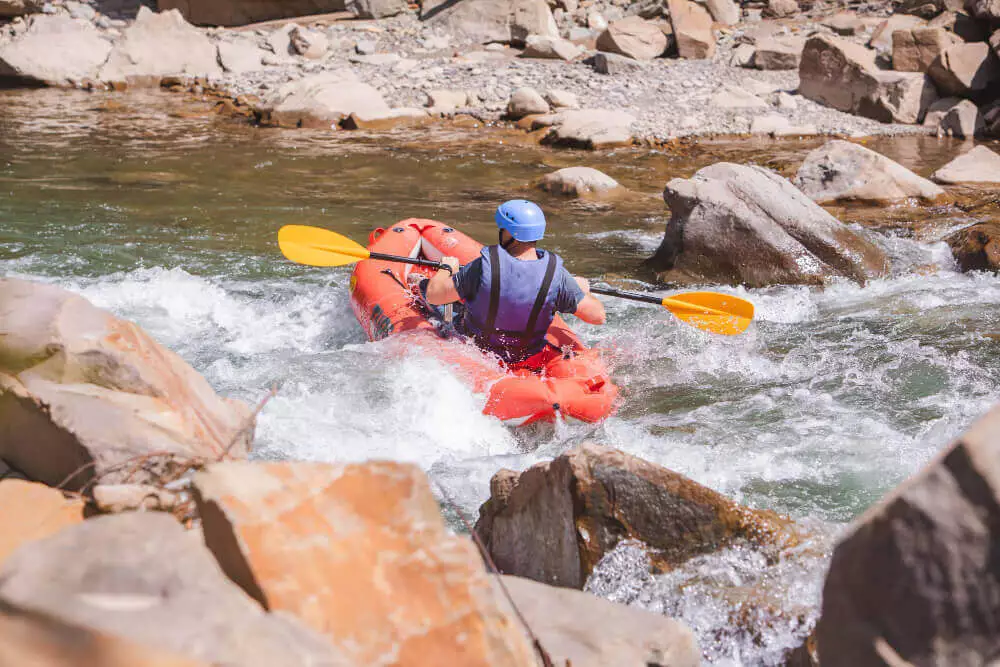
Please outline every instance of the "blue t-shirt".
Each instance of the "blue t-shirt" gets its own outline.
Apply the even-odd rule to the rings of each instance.
[[[553,288],[557,289],[555,304],[555,311],[563,313],[575,313],[578,306],[585,296],[583,291],[569,272],[563,267],[559,273],[553,278]],[[472,301],[476,297],[482,276],[482,256],[462,267],[453,277],[453,281],[456,291],[464,302]],[[544,259],[545,251],[537,250],[539,261]],[[487,291],[483,298],[490,298]]]

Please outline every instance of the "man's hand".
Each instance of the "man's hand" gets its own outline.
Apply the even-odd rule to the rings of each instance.
[[[451,269],[450,273],[453,275],[457,273],[459,269],[459,262],[457,258],[449,256],[442,257],[441,263],[447,266]]]
[[[578,276],[574,276],[574,279],[585,295],[590,293],[590,283],[586,278]]]

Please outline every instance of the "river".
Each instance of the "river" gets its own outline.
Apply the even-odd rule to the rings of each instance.
[[[260,415],[255,457],[331,461],[392,458],[421,465],[471,517],[488,494],[488,478],[501,467],[521,469],[585,440],[606,444],[669,467],[753,507],[774,509],[803,522],[816,537],[803,554],[767,569],[754,554],[733,550],[698,560],[668,576],[648,577],[635,550],[619,549],[590,584],[599,594],[674,614],[694,626],[708,661],[717,664],[771,664],[803,638],[805,625],[768,620],[762,632],[728,631],[734,604],[716,589],[765,585],[782,605],[802,607],[805,620],[814,620],[830,545],[844,525],[919,467],[995,402],[1000,392],[1000,342],[982,334],[1000,332],[1000,281],[993,275],[957,273],[940,233],[983,218],[957,209],[848,208],[835,211],[847,223],[879,228],[879,242],[894,259],[893,275],[864,287],[838,282],[822,290],[796,286],[734,291],[757,304],[756,323],[741,337],[712,336],[678,322],[659,309],[608,298],[608,326],[576,325],[587,342],[605,347],[624,398],[619,414],[599,426],[566,425],[521,436],[480,413],[484,398],[472,395],[444,366],[387,342],[368,344],[348,305],[346,269],[320,270],[290,264],[277,252],[276,231],[288,222],[324,226],[363,241],[370,229],[408,217],[439,218],[488,243],[495,236],[491,210],[503,199],[521,196],[537,199],[551,220],[547,246],[562,254],[572,272],[647,289],[639,264],[658,246],[667,217],[660,195],[664,182],[716,161],[755,162],[791,174],[806,152],[822,141],[711,141],[677,150],[630,149],[598,154],[540,149],[515,132],[433,128],[379,135],[258,129],[180,105],[178,98],[0,90],[0,273],[57,283],[140,325],[202,372],[219,392],[255,403],[277,382],[281,390]],[[606,205],[565,200],[536,191],[532,183],[549,171],[572,164],[599,167],[627,186],[634,195]],[[926,175],[963,150],[956,141],[912,137],[872,141],[869,145]]]

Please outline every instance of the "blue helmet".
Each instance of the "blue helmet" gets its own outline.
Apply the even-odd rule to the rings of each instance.
[[[499,228],[508,231],[517,241],[526,242],[538,241],[543,238],[545,232],[546,224],[544,213],[538,205],[526,200],[510,200],[500,205],[496,210],[495,219]]]

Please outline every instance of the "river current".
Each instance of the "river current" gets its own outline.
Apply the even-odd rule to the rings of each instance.
[[[637,289],[651,289],[639,265],[658,245],[668,215],[659,196],[665,181],[717,161],[754,162],[792,174],[806,152],[822,142],[711,141],[679,150],[630,149],[598,154],[540,149],[513,132],[433,128],[382,135],[256,129],[178,104],[177,98],[0,90],[0,273],[59,284],[140,325],[191,363],[220,393],[256,403],[275,383],[281,388],[260,415],[255,457],[331,461],[389,458],[417,463],[472,517],[488,493],[489,477],[501,467],[521,469],[589,439],[671,468],[753,507],[774,509],[803,523],[814,537],[788,562],[766,565],[756,553],[732,550],[697,560],[666,576],[646,575],[640,551],[625,544],[603,564],[588,586],[597,594],[671,614],[694,626],[708,662],[716,664],[772,664],[800,641],[817,612],[826,563],[837,534],[852,519],[928,460],[1000,397],[1000,341],[985,334],[1000,332],[1000,279],[992,275],[958,273],[940,235],[988,216],[952,208],[836,209],[848,224],[871,227],[895,261],[892,276],[861,287],[845,282],[819,289],[792,287],[734,291],[757,304],[756,323],[741,337],[712,336],[680,323],[660,309],[607,298],[608,326],[574,325],[588,343],[604,346],[624,399],[618,414],[600,426],[567,425],[519,435],[480,413],[485,397],[473,395],[445,366],[386,341],[368,344],[348,305],[348,269],[322,270],[297,266],[282,259],[275,242],[278,227],[290,223],[321,225],[364,241],[369,230],[408,217],[429,217],[453,224],[486,243],[493,239],[492,209],[503,199],[528,196],[540,202],[550,218],[549,247],[563,255],[572,272]],[[573,164],[600,167],[634,193],[602,205],[565,200],[536,191],[533,184],[548,171]],[[868,144],[925,175],[965,149],[950,140],[911,137]],[[734,589],[755,590],[777,609],[745,630],[734,629]]]

